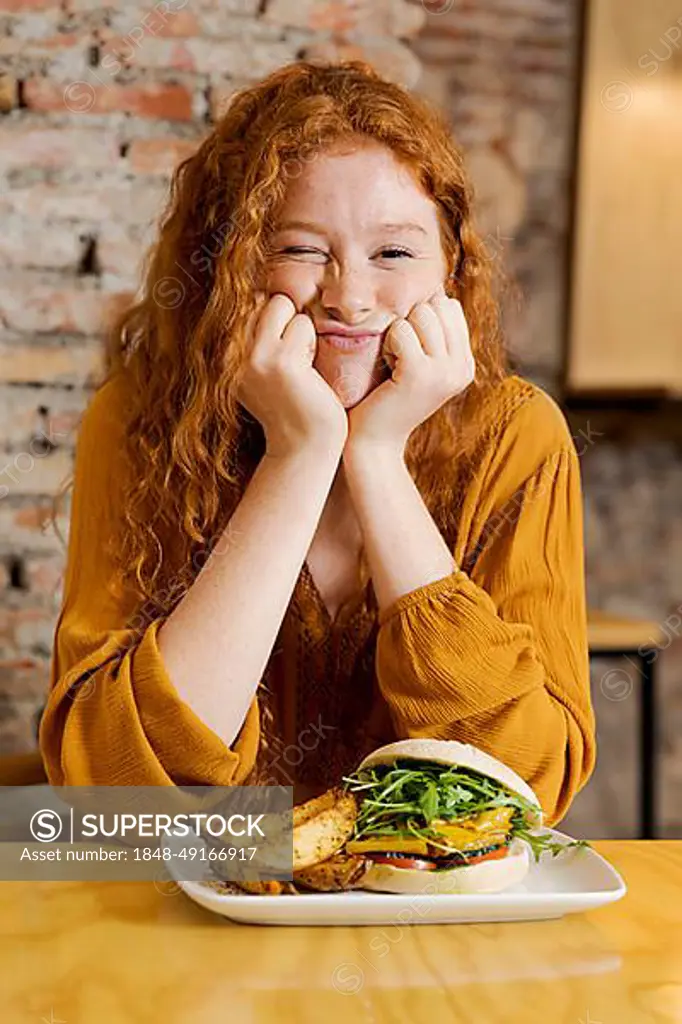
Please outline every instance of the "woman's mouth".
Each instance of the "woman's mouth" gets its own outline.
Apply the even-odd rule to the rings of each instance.
[[[355,353],[370,347],[370,345],[380,340],[381,335],[377,333],[371,334],[350,336],[337,334],[326,333],[319,335],[320,339],[327,343],[330,347],[338,351]]]

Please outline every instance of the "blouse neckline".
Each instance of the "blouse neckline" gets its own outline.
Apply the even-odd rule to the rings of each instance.
[[[322,629],[327,632],[334,632],[348,628],[359,618],[365,618],[368,613],[368,601],[371,578],[366,584],[363,590],[358,591],[341,605],[333,619],[316,585],[309,566],[307,560],[303,564],[300,577],[300,582],[308,599],[308,609],[314,613]]]

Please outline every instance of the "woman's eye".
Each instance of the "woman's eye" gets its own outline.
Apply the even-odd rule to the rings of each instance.
[[[283,254],[304,254],[327,255],[319,250],[309,248],[301,247],[290,247],[283,250]]]
[[[388,249],[382,250],[382,255],[388,253],[392,253],[401,256],[411,257],[412,254],[408,251],[403,249],[397,248],[390,248]]]

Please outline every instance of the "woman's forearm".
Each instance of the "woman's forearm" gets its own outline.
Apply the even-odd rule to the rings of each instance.
[[[182,699],[229,747],[237,737],[269,658],[299,574],[309,548],[341,458],[342,445],[331,444],[322,450],[317,446],[280,458],[264,455],[219,542],[185,596],[158,631],[159,647],[169,676]]]
[[[425,585],[450,575],[458,567],[411,476],[400,452],[376,451],[348,441],[343,454],[343,464],[347,483],[362,531],[375,593],[381,613],[402,596]]]

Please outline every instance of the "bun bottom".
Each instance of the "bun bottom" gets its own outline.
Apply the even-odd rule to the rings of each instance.
[[[466,894],[497,893],[521,882],[529,870],[530,862],[528,847],[522,840],[516,839],[510,844],[509,852],[505,858],[439,871],[397,868],[385,863],[373,863],[357,888],[383,892],[404,894],[419,893],[429,894],[434,893]]]

